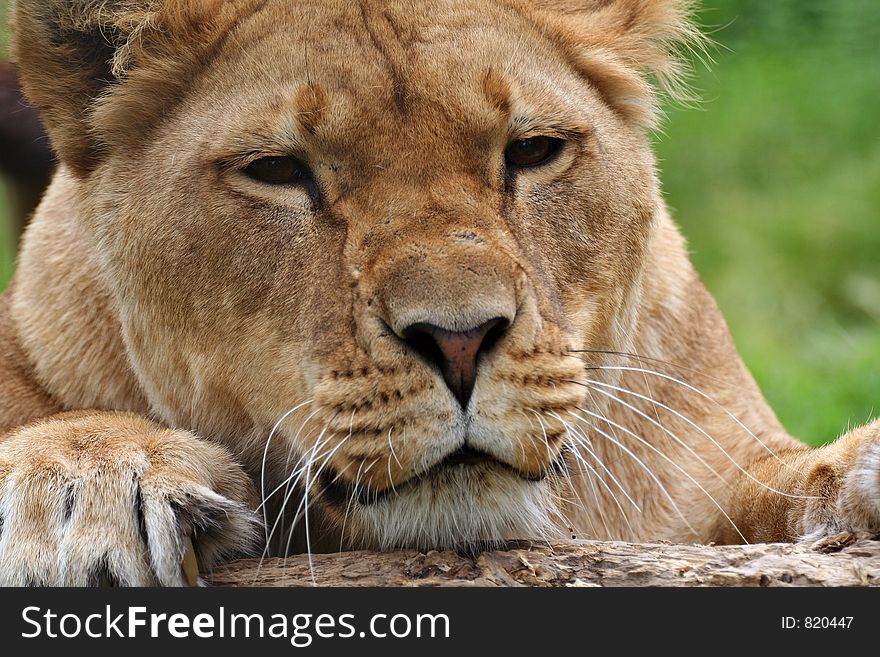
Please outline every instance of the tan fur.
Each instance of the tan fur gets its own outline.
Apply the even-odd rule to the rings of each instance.
[[[19,0],[15,13],[15,51],[30,99],[41,107],[63,165],[27,233],[14,283],[0,302],[0,427],[7,432],[0,445],[0,582],[89,583],[107,575],[122,583],[182,583],[179,566],[187,536],[195,540],[202,567],[246,547],[252,537],[253,482],[266,496],[267,552],[346,547],[480,547],[512,538],[575,537],[686,541],[798,540],[842,529],[880,529],[880,428],[864,426],[824,449],[810,450],[785,434],[737,355],[723,319],[688,261],[684,242],[664,207],[645,130],[657,117],[652,78],[674,93],[682,77],[677,48],[697,39],[686,0],[408,1],[314,2],[181,0]],[[499,317],[509,325],[481,357],[473,395],[464,411],[435,369],[407,341],[408,327],[422,322],[463,333]],[[262,157],[293,155],[309,165],[315,185],[272,187],[247,178],[242,169]],[[510,142],[545,135],[566,141],[558,157],[540,167],[506,174],[503,153]],[[436,467],[465,444],[495,461]]]

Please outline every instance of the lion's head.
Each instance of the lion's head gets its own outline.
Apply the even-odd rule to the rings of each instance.
[[[464,545],[556,531],[568,472],[566,454],[579,439],[572,425],[586,394],[579,381],[589,348],[626,348],[634,329],[646,258],[663,208],[646,130],[656,115],[650,80],[674,86],[679,71],[674,49],[693,34],[686,0],[366,0],[356,1],[206,0],[19,1],[15,47],[30,97],[42,107],[58,154],[80,189],[82,220],[114,304],[132,368],[154,411],[166,421],[227,442],[255,470],[267,460],[266,494],[279,499],[299,490],[327,528],[350,545]]]

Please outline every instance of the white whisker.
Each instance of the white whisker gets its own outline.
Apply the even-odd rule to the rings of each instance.
[[[695,530],[681,511],[674,499],[659,479],[650,468],[636,455],[618,440],[606,432],[600,429],[578,414],[573,412],[571,414],[578,418],[593,430],[604,437],[619,448],[639,465],[648,475],[660,489],[672,506],[679,517],[693,534],[699,537],[699,533]],[[603,421],[609,422],[606,418],[586,410],[587,409],[580,409]]]
[[[393,429],[393,426],[388,433],[389,454],[387,460],[387,471],[388,481],[395,495],[397,492],[395,486],[391,468],[392,456],[397,460],[393,449],[391,437]],[[398,459],[397,464],[402,468]]]
[[[723,483],[730,488],[730,483],[723,477],[710,465],[691,447],[676,434],[668,429],[659,422],[649,416],[639,409],[616,396],[604,390],[594,387],[594,391],[607,397],[627,408],[657,427],[680,445],[699,461],[708,470]],[[589,384],[606,387],[610,387],[621,392],[638,394],[619,387],[594,381],[590,379],[584,379]],[[655,404],[665,408],[661,403],[655,401]],[[645,400],[653,401],[646,397]],[[582,382],[578,385],[584,385]]]
[[[268,544],[269,540],[268,531],[268,516],[264,504],[266,497],[265,493],[266,485],[266,471],[268,452],[273,437],[275,433],[281,425],[292,413],[309,404],[313,403],[313,400],[309,400],[292,408],[282,415],[282,416],[275,424],[271,430],[264,449],[261,466],[261,497],[263,501],[260,506],[263,507],[263,512],[264,528],[266,543]]]
[[[591,473],[595,475],[597,479],[611,496],[619,512],[631,534],[631,536],[635,536],[636,534],[629,520],[627,515],[617,497],[595,468],[592,467],[580,453],[576,451],[575,454],[581,464],[587,468]],[[573,442],[573,448],[576,450],[581,441],[577,438],[569,434]]]
[[[578,431],[573,427],[564,421],[560,416],[555,416],[565,425],[567,433],[570,426],[578,435],[572,437],[577,439],[577,444],[587,451],[589,454],[608,475],[637,512],[642,513],[642,509],[632,498],[617,478],[613,474],[598,455],[591,449],[591,444],[587,436],[582,432]]]
[[[358,493],[362,471],[365,461],[361,460],[360,463],[353,488],[346,508],[342,525],[340,537],[340,553],[343,548],[345,531],[348,518],[352,505]]]
[[[649,402],[681,419],[711,441],[738,470],[747,477],[765,489],[785,497],[796,499],[818,499],[813,496],[806,496],[787,493],[774,488],[756,478],[739,464],[711,435],[689,418],[667,405],[628,389],[597,381],[586,379],[589,384],[612,389],[638,398]],[[703,465],[728,486],[731,486],[690,447],[675,434],[655,422],[638,409],[608,392],[596,389],[596,391],[613,399],[656,425],[679,443],[700,461]]]
[[[750,436],[756,441],[773,457],[787,468],[793,470],[792,466],[782,459],[751,430],[722,404],[709,395],[692,385],[678,378],[659,372],[643,368],[637,368],[622,366],[596,366],[588,369],[638,372],[662,378],[685,388],[693,392],[706,399],[718,407]]]
[[[292,474],[287,480],[285,487],[285,495],[279,512],[270,534],[270,539],[274,534],[280,522],[283,528],[283,519],[290,499],[296,491],[296,487],[303,475],[308,473],[318,458],[323,458],[322,469],[346,440],[343,440],[327,453],[318,457],[317,452],[330,442],[336,435],[332,434],[325,439],[321,440],[332,421],[332,417],[325,425],[312,448],[305,453],[297,462],[301,462],[305,457],[306,461],[302,468]],[[297,521],[296,516],[290,529],[289,536],[291,536]],[[285,557],[289,553],[290,539],[283,553]],[[279,533],[283,536],[283,529]],[[298,509],[302,507],[301,503]]]
[[[397,456],[394,449],[392,439],[392,432],[394,427],[390,427],[388,434],[388,440],[389,448],[390,452],[393,457],[399,468],[403,469],[403,466]]]
[[[590,415],[619,429],[632,436],[669,463],[703,492],[711,502],[715,505],[728,521],[746,545],[748,542],[737,526],[720,504],[716,500],[698,481],[666,455],[635,433],[613,421],[585,409],[579,409]],[[679,514],[691,530],[698,536],[700,536],[687,521],[673,501],[673,504]],[[605,433],[595,426],[590,424],[592,428],[601,433]],[[619,445],[618,441],[613,441]]]
[[[595,509],[599,516],[602,525],[605,531],[604,540],[614,540],[614,537],[606,520],[602,504],[599,498],[597,490],[593,481],[595,470],[589,467],[586,473],[588,482],[595,501]]]
[[[290,467],[290,459],[297,446],[306,441],[301,440],[301,434],[308,424],[320,411],[320,409],[316,409],[302,423],[291,441],[291,447],[288,453],[285,465],[285,471],[288,471]],[[285,520],[282,514],[280,526],[279,536],[283,536],[284,532],[284,524]],[[290,479],[288,479],[288,484],[285,490],[284,496],[285,500],[288,498]]]

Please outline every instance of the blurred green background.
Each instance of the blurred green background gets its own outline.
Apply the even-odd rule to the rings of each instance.
[[[880,2],[873,0],[704,0],[701,18],[718,44],[710,71],[698,65],[694,82],[702,100],[698,109],[671,108],[664,133],[656,138],[666,197],[690,244],[693,260],[727,318],[740,351],[783,423],[791,432],[815,444],[834,438],[849,425],[859,424],[880,413]]]
[[[690,243],[694,261],[728,319],[740,351],[788,430],[815,444],[833,439],[848,426],[864,422],[880,410],[880,4],[875,0],[703,0],[700,20],[717,42],[710,71],[698,64],[693,82],[702,100],[697,108],[670,107],[664,130],[655,137],[667,198]],[[4,220],[4,192],[0,186],[0,288],[5,284],[12,271],[13,239]],[[0,48],[5,48],[5,37],[0,30]],[[7,5],[0,0],[0,19]]]
[[[7,191],[4,180],[0,179],[0,290],[4,287],[12,273],[14,267],[13,263],[15,247],[13,234],[7,218],[8,210]],[[0,0],[0,58],[4,58],[7,48],[6,17],[8,2],[4,0]]]

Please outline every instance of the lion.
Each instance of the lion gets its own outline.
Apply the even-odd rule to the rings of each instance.
[[[737,354],[724,320],[689,261],[684,240],[664,204],[650,140],[663,93],[680,94],[685,65],[678,53],[701,42],[688,0],[232,0],[18,0],[13,9],[14,52],[28,97],[41,111],[61,166],[26,232],[13,281],[0,302],[0,582],[9,585],[185,585],[231,557],[356,549],[445,548],[474,552],[515,540],[571,539],[736,543],[816,540],[840,531],[880,530],[880,422],[857,428],[827,446],[812,450],[785,432]]]

